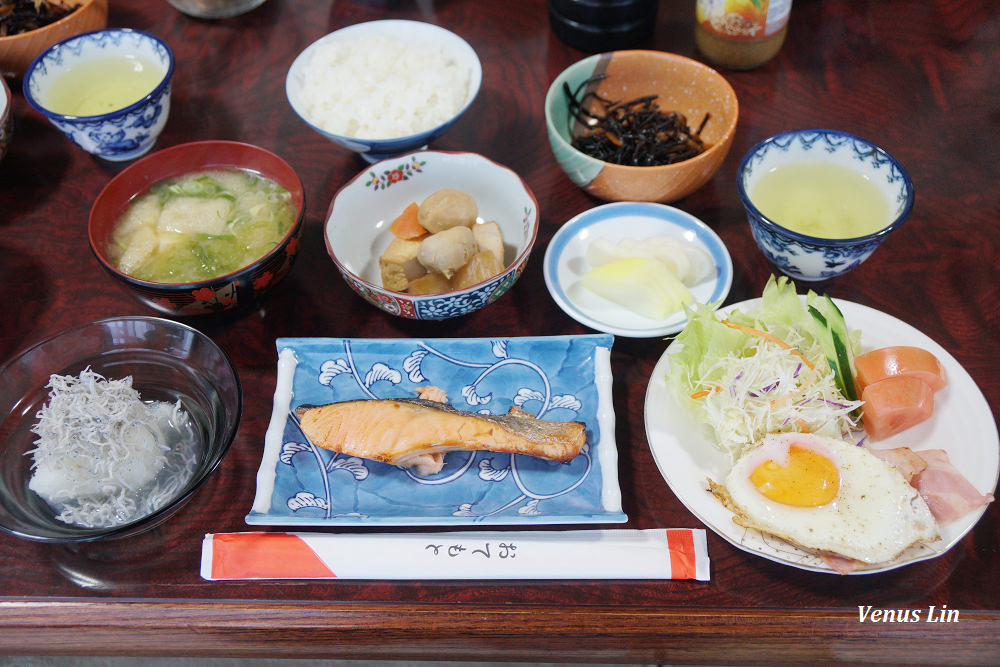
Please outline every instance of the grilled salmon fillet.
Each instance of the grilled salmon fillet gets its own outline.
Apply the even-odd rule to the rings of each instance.
[[[539,419],[513,406],[506,415],[493,415],[465,412],[442,403],[420,399],[400,398],[346,401],[320,406],[301,406],[295,409],[302,431],[313,444],[336,452],[405,467],[414,467],[419,474],[432,474],[441,470],[445,453],[457,450],[480,450],[533,456],[561,462],[568,462],[578,455],[586,441],[585,425],[581,422],[558,422]]]

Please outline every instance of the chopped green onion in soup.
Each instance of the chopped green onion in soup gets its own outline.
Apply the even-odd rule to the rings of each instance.
[[[277,246],[294,222],[296,211],[289,192],[272,180],[247,170],[227,168],[194,172],[159,182],[133,201],[113,229],[108,247],[109,258],[120,271],[138,279],[162,283],[187,283],[204,281],[240,270],[264,256]]]

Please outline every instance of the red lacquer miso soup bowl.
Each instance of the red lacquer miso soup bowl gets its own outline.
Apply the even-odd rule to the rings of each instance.
[[[213,140],[188,143],[163,149],[138,160],[113,178],[94,201],[89,220],[89,239],[94,254],[104,268],[142,302],[162,313],[178,316],[200,315],[235,309],[257,308],[262,297],[288,274],[299,249],[305,209],[303,185],[294,171],[281,157],[259,147],[241,142]],[[254,239],[261,252],[244,263],[233,257],[234,248],[247,238],[247,220],[263,211],[270,216],[277,200],[284,216],[267,219],[267,235]],[[192,277],[198,263],[223,273],[210,278]],[[161,252],[175,252],[156,260],[145,256],[150,243]],[[168,185],[163,182],[203,171],[215,174],[183,179]],[[156,196],[143,203],[140,211],[140,198],[156,186]],[[127,214],[134,229],[116,228]],[[162,269],[157,273],[149,269],[150,262]],[[163,274],[162,267],[170,267],[170,275]]]

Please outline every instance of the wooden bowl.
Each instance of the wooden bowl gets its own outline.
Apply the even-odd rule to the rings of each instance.
[[[676,54],[646,50],[625,50],[594,55],[577,62],[559,74],[549,88],[545,103],[546,128],[551,148],[558,164],[573,182],[595,197],[608,201],[648,201],[666,203],[681,199],[704,185],[717,171],[731,147],[738,119],[738,104],[735,92],[722,75],[704,64]],[[684,114],[693,132],[707,114],[711,114],[700,136],[707,147],[701,154],[676,163],[658,166],[627,166],[599,160],[578,150],[571,145],[573,128],[564,83],[574,92],[586,80],[602,74],[607,76],[596,85],[596,92],[607,99],[625,101],[648,95],[657,95],[657,103],[662,112],[676,111]]]
[[[32,60],[44,50],[57,42],[80,33],[101,29],[107,27],[108,0],[66,0],[66,4],[73,4],[79,7],[67,16],[55,22],[32,31],[4,37],[0,37],[0,74],[5,74],[22,77]]]

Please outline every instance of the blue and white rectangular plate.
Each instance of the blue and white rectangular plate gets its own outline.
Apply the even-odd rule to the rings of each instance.
[[[613,343],[612,335],[498,338],[494,339],[391,339],[279,338],[277,386],[253,506],[245,521],[253,525],[338,526],[523,525],[622,523],[628,520],[621,507],[611,388],[610,350]],[[553,421],[581,421],[586,424],[587,444],[573,462],[558,463],[527,456],[498,453],[457,451],[446,454],[443,471],[423,477],[408,469],[332,452],[311,444],[300,431],[293,413],[295,407],[359,399],[416,397],[424,385],[444,389],[453,408],[504,415],[512,405]]]

